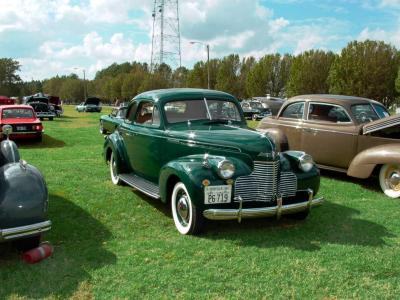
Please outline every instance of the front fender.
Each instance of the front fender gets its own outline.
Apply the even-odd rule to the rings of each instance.
[[[116,131],[105,138],[103,149],[103,156],[106,162],[110,161],[111,153],[114,153],[114,157],[116,161],[118,173],[130,172],[129,162],[127,154],[125,148],[124,142],[118,131]]]
[[[48,192],[46,184],[42,175],[36,168],[30,165],[23,166],[19,163],[10,163],[0,168],[0,228],[9,228],[23,226],[48,220],[47,219],[48,201]]]
[[[352,161],[348,169],[347,174],[349,176],[360,178],[364,179],[370,177],[373,171],[376,166],[381,164],[400,163],[400,144],[387,144],[370,148],[363,151],[358,154]]]
[[[184,157],[172,161],[163,166],[160,172],[159,183],[161,200],[164,202],[168,202],[170,194],[177,181],[183,182],[188,190],[194,203],[201,208],[204,204],[204,199],[203,195],[204,187],[202,182],[206,179],[210,181],[210,185],[226,185],[228,181],[219,177],[215,170],[214,166],[206,167],[203,165],[204,159],[204,155],[194,155],[190,156]],[[235,179],[240,176],[248,175],[252,172],[251,167],[246,164],[242,161],[232,157],[210,156],[208,158],[210,162],[214,160],[223,159],[229,159],[235,166],[235,174],[232,179]]]

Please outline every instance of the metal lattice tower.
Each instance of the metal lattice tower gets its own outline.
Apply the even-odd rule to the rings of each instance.
[[[179,15],[179,9],[178,0],[154,0],[153,19],[152,49],[151,60],[151,70],[153,71],[155,66],[165,63],[169,65],[173,69],[177,68],[181,66],[181,49],[180,38]]]

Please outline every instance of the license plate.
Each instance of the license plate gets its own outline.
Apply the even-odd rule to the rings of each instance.
[[[18,126],[16,127],[17,131],[22,131],[26,130],[26,126]]]
[[[232,186],[230,185],[223,185],[221,186],[209,186],[205,187],[205,204],[213,204],[226,203],[230,203],[231,201],[231,196]]]

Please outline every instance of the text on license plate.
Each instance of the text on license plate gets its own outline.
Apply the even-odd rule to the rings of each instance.
[[[26,126],[18,126],[16,127],[17,131],[21,131],[26,130]]]
[[[205,204],[231,203],[231,196],[232,186],[230,185],[222,185],[220,186],[206,186],[205,189]]]

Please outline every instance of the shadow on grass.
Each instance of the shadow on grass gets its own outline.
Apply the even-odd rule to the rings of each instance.
[[[53,223],[52,230],[43,237],[54,245],[54,253],[52,257],[34,265],[28,265],[21,261],[20,254],[9,244],[0,244],[0,278],[2,285],[0,292],[0,300],[13,296],[26,297],[30,299],[53,297],[64,299],[76,294],[77,290],[91,279],[90,270],[99,269],[116,263],[116,256],[104,248],[107,241],[111,238],[111,234],[104,225],[94,218],[87,212],[66,199],[55,195],[51,195],[49,216]]]
[[[234,240],[239,244],[245,246],[253,246],[270,248],[275,247],[288,247],[301,250],[312,251],[319,250],[322,244],[354,245],[376,247],[380,247],[386,244],[384,239],[390,237],[395,237],[385,227],[376,223],[358,218],[359,211],[349,207],[329,202],[325,202],[323,206],[313,209],[307,219],[303,221],[298,221],[285,217],[279,221],[272,219],[252,219],[242,220],[241,225],[235,221],[221,222],[223,221],[211,222],[207,222],[205,233],[202,238],[211,239],[219,239]]]
[[[148,196],[139,191],[132,188],[132,192],[140,199],[146,202],[150,205],[155,208],[166,216],[166,217],[171,218],[171,222],[172,220],[172,216],[170,208],[170,205],[164,203],[160,200],[155,199]]]
[[[362,179],[349,176],[347,174],[339,172],[336,172],[328,170],[322,170],[321,168],[320,173],[321,171],[321,176],[328,177],[339,181],[351,183],[356,184],[362,187],[371,191],[378,192],[382,192],[382,191],[379,184],[379,179],[375,176],[371,176],[370,178],[366,179]]]
[[[17,146],[22,149],[41,148],[61,148],[65,146],[65,142],[61,140],[56,139],[48,135],[44,134],[42,142],[38,142],[26,140],[16,140]]]

